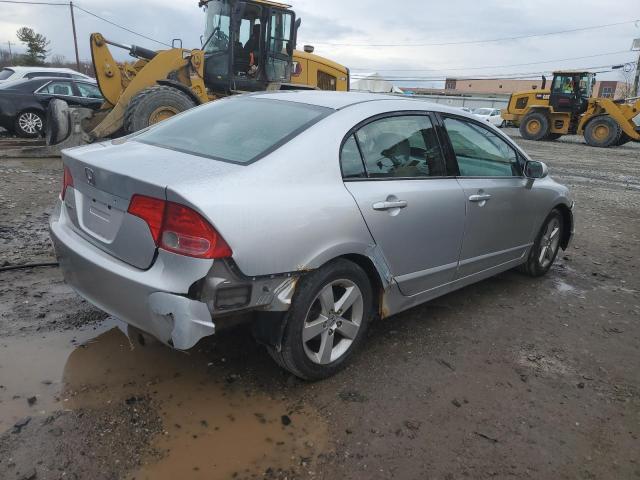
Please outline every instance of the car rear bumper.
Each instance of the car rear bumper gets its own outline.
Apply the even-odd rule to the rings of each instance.
[[[186,257],[159,250],[157,258],[149,270],[141,270],[119,260],[96,247],[76,233],[59,200],[50,219],[50,233],[65,281],[85,299],[104,311],[178,349],[192,348],[201,338],[215,333],[215,327],[207,304],[186,297],[192,284],[205,277],[213,265],[213,261]]]

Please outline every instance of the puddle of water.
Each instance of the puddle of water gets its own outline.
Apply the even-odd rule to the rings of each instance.
[[[43,415],[65,408],[59,396],[62,386],[62,371],[71,352],[80,345],[108,330],[117,327],[117,322],[110,320],[95,328],[63,332],[37,337],[32,334],[24,337],[11,337],[0,339],[0,433],[14,425],[16,421],[26,416]],[[30,406],[28,399],[35,396],[36,402]]]
[[[288,404],[283,398],[275,398],[235,377],[224,378],[225,372],[211,365],[206,355],[200,352],[182,353],[155,342],[142,346],[132,344],[117,324],[109,320],[96,331],[53,334],[46,338],[9,338],[0,342],[0,383],[5,387],[0,390],[0,427],[4,431],[25,415],[49,414],[53,410],[104,407],[114,402],[133,401],[140,395],[149,396],[163,422],[163,432],[155,438],[152,446],[163,453],[163,458],[147,458],[139,471],[131,475],[137,479],[210,478],[229,478],[236,472],[243,476],[252,473],[262,474],[268,467],[286,470],[302,461],[310,462],[323,448],[327,435],[325,422],[306,406]],[[37,403],[29,407],[26,398],[36,394]],[[43,379],[54,383],[44,385]],[[77,343],[70,343],[75,336]]]

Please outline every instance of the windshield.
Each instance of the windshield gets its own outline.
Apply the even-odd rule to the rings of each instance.
[[[10,77],[15,73],[14,71],[8,68],[2,68],[4,69],[0,70],[0,80],[6,80]]]
[[[492,109],[486,108],[479,108],[474,111],[475,114],[480,115],[489,115],[492,113]]]
[[[219,1],[211,1],[205,5],[206,13],[206,22],[203,49],[206,53],[214,53],[227,51],[229,46],[230,26],[230,6],[227,2]]]
[[[241,164],[248,164],[266,155],[286,143],[313,124],[332,112],[332,109],[305,104],[278,100],[254,98],[235,98],[215,101],[197,108],[192,109],[180,115],[165,121],[134,137],[136,141],[218,160]]]

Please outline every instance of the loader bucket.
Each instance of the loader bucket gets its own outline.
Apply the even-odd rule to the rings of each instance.
[[[76,107],[70,108],[64,100],[54,99],[48,105],[45,127],[45,136],[47,145],[51,147],[56,147],[62,149],[85,144],[90,143],[92,140],[89,134],[83,130],[83,120],[88,120],[94,116],[94,111],[88,108]]]

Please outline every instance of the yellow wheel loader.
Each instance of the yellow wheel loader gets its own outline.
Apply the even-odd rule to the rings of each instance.
[[[572,134],[583,135],[589,145],[597,147],[607,147],[621,145],[630,141],[640,141],[640,97],[623,100],[615,100],[608,98],[591,98],[592,90],[595,83],[595,74],[590,72],[559,71],[554,73],[550,89],[546,89],[546,80],[544,76],[541,90],[534,90],[512,94],[507,108],[502,110],[502,118],[517,125],[523,138],[530,140],[555,140],[563,135]]]
[[[107,39],[97,32],[90,37],[92,57],[97,81],[105,102],[97,112],[84,108],[71,108],[62,100],[51,101],[47,114],[46,129],[47,145],[55,145],[59,149],[135,132],[200,104],[238,93],[291,89],[318,89],[346,91],[349,85],[349,70],[344,66],[313,54],[313,47],[305,47],[305,51],[295,51],[297,32],[301,22],[290,6],[265,0],[201,0],[198,5],[206,11],[206,33],[201,37],[202,48],[193,50],[183,49],[180,40],[174,40],[172,49],[154,51],[135,46],[124,45]],[[133,63],[117,64],[110,51],[109,45],[125,49],[136,59]]]

